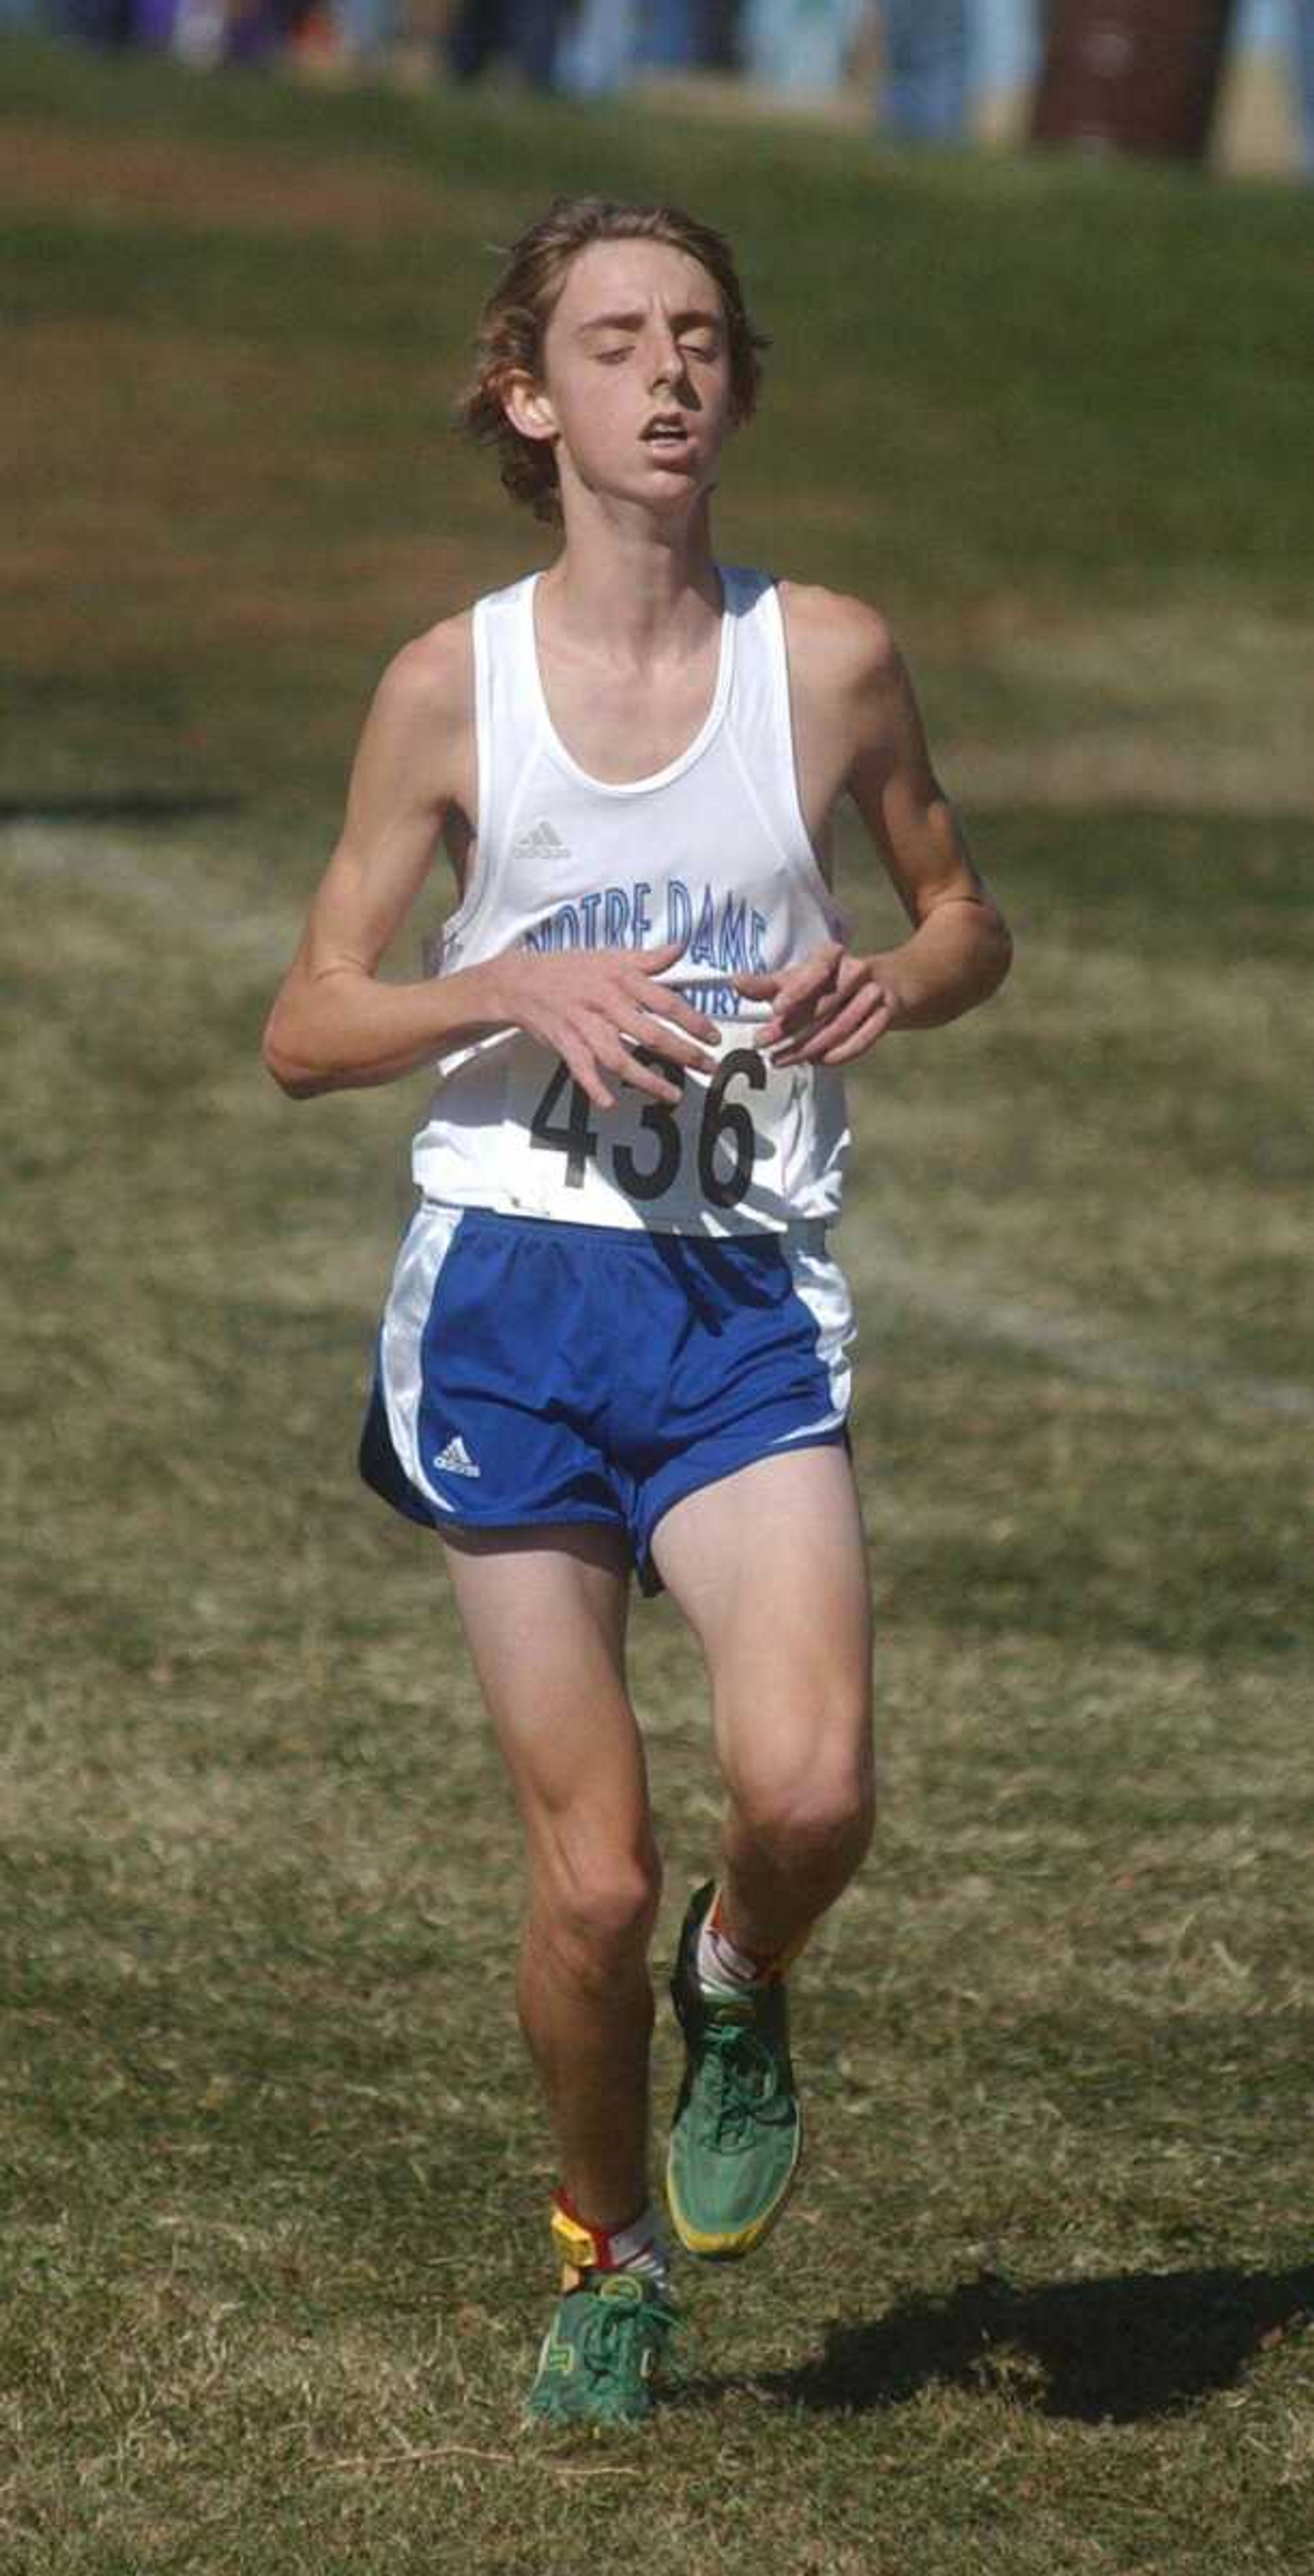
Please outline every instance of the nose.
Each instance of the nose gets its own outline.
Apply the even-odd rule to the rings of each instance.
[[[650,363],[649,382],[654,393],[661,386],[672,387],[678,383],[683,372],[683,363],[677,342],[671,336],[663,342],[658,342]]]

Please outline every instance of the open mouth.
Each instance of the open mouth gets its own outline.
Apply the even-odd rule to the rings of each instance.
[[[688,445],[688,432],[682,420],[659,420],[649,423],[642,434],[643,441],[654,448],[677,449]]]

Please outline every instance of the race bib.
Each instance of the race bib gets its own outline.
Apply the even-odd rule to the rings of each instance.
[[[663,1059],[657,1049],[635,1050],[641,1062],[657,1063],[681,1089],[678,1102],[665,1102],[629,1087],[620,1089],[614,1110],[599,1110],[573,1078],[564,1061],[526,1040],[514,1049],[504,1141],[515,1162],[514,1195],[521,1205],[574,1222],[677,1226],[683,1229],[727,1233],[788,1222],[782,1176],[784,1138],[795,1114],[799,1079],[793,1069],[777,1071],[756,1047],[734,1040],[729,1031],[714,1074],[706,1076]]]

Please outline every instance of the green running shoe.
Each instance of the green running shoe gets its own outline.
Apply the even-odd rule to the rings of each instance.
[[[653,2412],[654,2380],[667,2336],[677,2320],[675,2308],[650,2279],[634,2272],[593,2272],[570,2275],[543,2343],[527,2409],[533,2421],[561,2425],[637,2424]]]
[[[667,2163],[667,2195],[675,2232],[688,2251],[709,2260],[735,2260],[754,2250],[778,2218],[791,2189],[801,2150],[802,2126],[789,2052],[787,1996],[783,1978],[776,1977],[738,1998],[708,1997],[699,1982],[696,1960],[698,1936],[713,1891],[711,1883],[695,1892],[685,1918],[670,1990],[687,2048],[686,2069],[674,2116]]]

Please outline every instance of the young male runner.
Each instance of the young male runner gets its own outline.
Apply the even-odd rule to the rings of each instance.
[[[872,1833],[869,1589],[846,1432],[851,1304],[827,1244],[847,1142],[840,1069],[892,1032],[940,1025],[987,997],[1007,972],[1009,941],[932,772],[909,678],[881,618],[856,601],[717,563],[708,513],[727,435],[754,410],[759,352],[726,241],[679,211],[561,200],[517,243],[487,308],[467,424],[498,447],[506,487],[565,530],[552,566],[444,621],[402,650],[383,676],[356,759],[343,831],[268,1025],[266,1062],[294,1097],[440,1069],[413,1157],[421,1197],[388,1296],[361,1467],[398,1510],[439,1530],[465,1631],[522,1814],[529,1878],[518,2010],[545,2088],[560,2162],[552,2228],[566,2271],[529,2404],[546,2419],[641,2418],[671,2316],[667,2242],[649,2191],[647,2077],[653,2006],[647,1955],[660,1889],[641,1742],[625,1685],[629,1575],[668,1588],[704,1649],[727,1806],[717,1875],[689,1903],[672,1988],[688,2052],[665,2176],[675,2233],[695,2255],[744,2256],[781,2214],[802,2136],[788,2040],[784,1968],[859,1865]],[[841,796],[851,796],[910,916],[910,936],[886,954],[853,954],[828,879],[828,827]],[[432,977],[385,984],[378,968],[444,841],[461,889]]]

